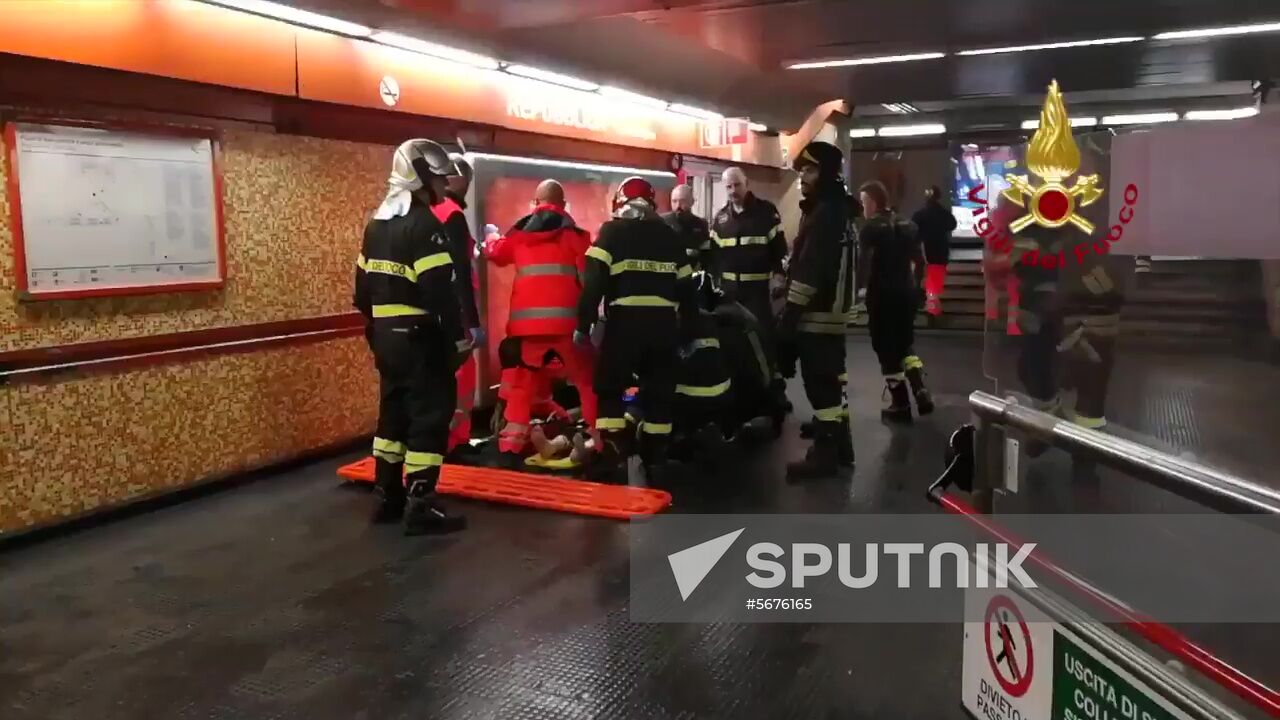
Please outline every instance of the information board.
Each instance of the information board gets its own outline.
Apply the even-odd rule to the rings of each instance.
[[[215,288],[225,281],[221,190],[216,144],[209,135],[183,131],[145,131],[39,123],[10,123],[5,128],[9,173],[9,197],[14,229],[18,288],[23,299],[45,299]]]
[[[1047,618],[1041,611],[1012,591],[970,588],[965,592],[966,618],[985,617],[984,622],[965,622],[962,679],[963,706],[979,720],[1190,720],[1189,716],[1095,650],[1062,625]]]

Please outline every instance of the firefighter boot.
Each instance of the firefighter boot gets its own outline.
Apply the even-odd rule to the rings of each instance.
[[[814,432],[817,421],[815,417],[810,419],[799,424],[799,434],[802,439],[812,439],[814,436]]]
[[[660,487],[666,482],[670,466],[668,437],[662,435],[642,434],[640,446],[640,457],[647,484],[654,487]]]
[[[846,415],[841,422],[839,433],[837,446],[838,452],[838,462],[841,467],[855,467],[855,456],[849,417]]]
[[[794,409],[792,404],[788,398],[786,392],[786,382],[784,379],[775,377],[770,385],[770,394],[776,407],[785,414],[791,413]]]
[[[933,412],[934,408],[934,403],[930,392],[924,384],[923,371],[920,367],[905,370],[905,376],[915,400],[918,413],[922,417]]]
[[[886,392],[889,396],[890,404],[881,411],[882,420],[890,422],[903,423],[912,423],[912,415],[909,388],[905,380],[901,378],[888,377],[886,381]]]
[[[613,480],[619,467],[625,462],[625,455],[620,446],[619,439],[612,433],[602,433],[596,452],[591,455],[584,469],[586,479],[596,482],[609,482]]]
[[[788,464],[786,473],[787,481],[799,481],[834,477],[838,474],[839,456],[839,441],[837,437],[840,425],[836,423],[816,423],[813,442],[802,460]]]
[[[414,536],[430,534],[447,534],[465,529],[466,525],[465,517],[448,513],[440,503],[434,490],[434,480],[414,480],[410,487],[403,517],[403,531],[406,536]],[[438,468],[434,471],[438,474]]]
[[[403,514],[406,501],[406,495],[403,477],[403,464],[375,458],[375,492],[378,497],[378,503],[372,518],[372,523],[381,524],[398,522]]]

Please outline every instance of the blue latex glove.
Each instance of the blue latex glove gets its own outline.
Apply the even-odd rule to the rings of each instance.
[[[469,333],[473,347],[478,347],[482,346],[486,343],[487,337],[486,331],[481,327],[470,328]]]
[[[583,348],[589,348],[593,347],[590,334],[580,330],[575,330],[573,337],[574,344]]]
[[[497,225],[490,223],[483,226],[483,237],[486,239],[493,235],[500,235],[500,231]]]

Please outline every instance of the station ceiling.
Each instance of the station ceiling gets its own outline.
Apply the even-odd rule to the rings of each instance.
[[[941,112],[987,104],[996,109],[1041,95],[1049,80],[1057,78],[1069,95],[1090,92],[1099,102],[1156,101],[1163,97],[1238,95],[1250,80],[1280,77],[1280,32],[1208,38],[1151,39],[1162,32],[1280,21],[1280,3],[1275,0],[678,0],[286,0],[291,4],[511,59],[753,119],[784,130],[798,126],[817,103],[836,98],[848,98],[862,115],[883,103],[907,102]],[[1143,37],[1137,42],[961,57],[959,51],[1116,37]],[[792,62],[918,54],[946,53],[937,59],[804,70],[785,69]]]

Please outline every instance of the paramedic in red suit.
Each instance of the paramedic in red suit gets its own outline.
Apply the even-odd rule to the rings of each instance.
[[[473,176],[473,170],[470,164],[461,154],[453,153],[448,156],[455,165],[458,174],[448,179],[448,189],[439,202],[432,206],[432,210],[445,229],[450,241],[450,253],[455,271],[453,281],[462,315],[463,325],[474,345],[478,348],[484,344],[485,334],[480,325],[475,298],[479,280],[471,268],[476,244],[465,216],[466,202],[465,198]],[[477,364],[473,352],[456,373],[457,400],[449,428],[448,452],[470,450],[471,418],[477,383]]]
[[[528,441],[530,413],[542,375],[561,371],[574,384],[580,396],[583,419],[593,428],[596,418],[596,397],[592,389],[593,366],[591,351],[573,342],[587,251],[591,244],[590,234],[576,226],[565,210],[564,188],[554,180],[544,180],[537,188],[533,212],[518,221],[505,237],[489,239],[484,246],[484,254],[493,264],[515,266],[507,331],[508,338],[519,338],[520,360],[510,377],[504,413],[505,424],[499,436],[499,448],[506,462],[513,464]]]

